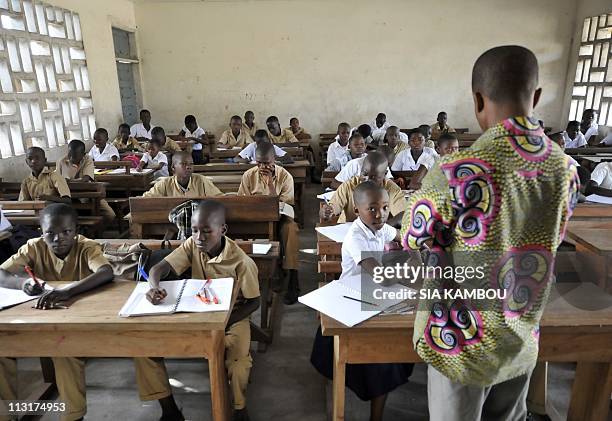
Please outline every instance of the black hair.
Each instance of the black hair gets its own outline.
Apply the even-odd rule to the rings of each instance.
[[[289,121],[291,124],[291,122],[295,120],[295,121],[299,121],[297,117],[292,117],[292,119],[291,117]]]
[[[94,133],[94,138],[97,135],[106,135],[107,139],[108,137],[108,131],[104,128],[97,128]]]
[[[356,131],[352,134],[350,135],[349,140],[349,144],[353,142],[353,140],[360,139],[364,139],[362,135],[362,134],[357,131]]]
[[[46,157],[45,152],[43,149],[37,146],[32,146],[27,149],[26,153],[38,152],[42,154],[42,155]]]
[[[261,157],[266,156],[269,154],[274,154],[274,149],[272,143],[268,142],[261,142],[257,147],[255,153],[256,156],[260,156]]]
[[[245,117],[246,119],[246,115],[250,114],[254,116],[254,112],[249,110],[245,112]]]
[[[357,131],[358,132],[362,135],[364,139],[370,136],[372,132],[372,129],[370,125],[366,124],[361,124],[363,125],[358,126]]]
[[[125,123],[121,123],[118,127],[119,131],[121,128],[125,128],[130,129],[130,128],[129,124]]]
[[[279,120],[277,116],[270,116],[266,119],[266,123],[273,122],[277,122],[278,124]]]
[[[350,124],[346,122],[342,122],[338,124],[338,131],[337,129],[338,133],[340,129],[343,128],[348,128],[350,131],[351,127]]]
[[[576,129],[580,129],[580,122],[575,120],[571,120],[573,121],[568,121],[566,128],[566,129],[571,127],[575,127]]]
[[[191,123],[195,124],[197,123],[196,118],[194,115],[186,115],[184,119],[184,124],[186,125]]]
[[[269,141],[270,140],[268,134],[266,130],[262,129],[257,129],[254,135],[254,139],[257,138],[263,138]]]
[[[69,142],[68,147],[70,151],[85,150],[85,143],[80,140],[76,139],[74,139]]]
[[[220,217],[221,219],[220,223],[223,224],[225,223],[226,213],[226,208],[224,204],[218,201],[205,199],[197,202],[195,212],[199,212],[208,216]]]
[[[443,115],[441,114],[447,115],[447,112],[443,111],[440,111],[438,114],[438,116]]]
[[[437,143],[437,145],[440,146],[445,143],[452,141],[457,140],[457,136],[452,133],[444,133],[438,138]]]
[[[160,126],[155,126],[151,131],[151,135],[158,135],[165,136],[165,130]]]
[[[42,221],[45,216],[55,217],[60,216],[69,216],[76,225],[78,221],[78,215],[75,209],[71,206],[64,203],[53,203],[48,205],[41,211],[38,218]]]
[[[149,110],[147,109],[141,109],[139,113],[139,115],[145,113],[151,114]]]
[[[242,123],[242,119],[241,117],[237,115],[234,115],[230,118],[230,122],[234,120],[240,120]]]
[[[368,180],[361,183],[354,189],[353,194],[353,200],[356,205],[362,204],[368,193],[377,192],[377,193],[386,191],[383,187],[378,185],[372,181]]]

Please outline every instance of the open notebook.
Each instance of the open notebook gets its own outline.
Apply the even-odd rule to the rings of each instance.
[[[4,288],[0,287],[0,310],[14,306],[19,304],[37,299],[41,296],[31,296],[27,294],[21,290]],[[54,290],[50,285],[45,284],[45,290]]]
[[[234,282],[233,278],[212,279],[211,287],[219,300],[219,304],[205,304],[196,297],[196,293],[200,290],[206,280],[188,279],[173,281],[166,281],[160,282],[160,288],[165,289],[168,295],[159,305],[153,305],[147,300],[146,295],[150,288],[149,284],[144,282],[137,283],[136,287],[124,305],[119,312],[119,316],[124,317],[169,314],[180,312],[203,312],[228,311],[230,307]]]
[[[361,276],[352,276],[336,280],[299,298],[299,302],[312,308],[342,323],[347,326],[352,327],[368,319],[377,315],[386,309],[402,302],[403,298],[391,299],[376,299],[374,295],[374,289],[379,289],[386,292],[400,292],[408,287],[399,284],[389,287],[383,287],[368,280],[363,281],[364,288],[362,291],[362,283]],[[373,306],[349,299],[344,297],[348,297],[377,304]]]

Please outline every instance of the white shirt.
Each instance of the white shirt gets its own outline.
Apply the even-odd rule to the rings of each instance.
[[[116,156],[119,160],[120,154],[116,147],[109,142],[108,142],[101,154],[99,148],[94,145],[89,152],[89,156],[91,157],[93,161],[111,161],[113,156]]]
[[[150,164],[157,165],[160,163],[166,164],[160,169],[154,172],[154,178],[165,177],[169,176],[168,165],[168,160],[166,155],[160,150],[157,155],[153,159],[149,152],[144,153],[140,161],[146,163],[145,168]]]
[[[402,142],[407,143],[408,143],[409,139],[408,135],[405,133],[400,131],[399,133],[399,137]]]
[[[372,257],[381,263],[382,252],[384,251],[385,244],[394,240],[397,234],[397,230],[390,225],[386,224],[379,230],[373,233],[358,217],[352,224],[344,239],[341,250],[342,258],[342,271],[340,279],[350,276],[361,275],[361,269],[359,263],[368,258]]]
[[[439,156],[435,150],[425,146],[422,153],[415,163],[409,148],[398,153],[392,166],[392,170],[397,171],[417,171],[421,164],[425,166],[429,171]]]
[[[362,171],[363,163],[366,157],[365,155],[364,157],[353,159],[349,161],[335,177],[336,180],[342,183],[347,181],[351,178],[355,176],[360,176]],[[389,169],[387,169],[386,179],[392,179],[392,175]]]
[[[326,171],[336,171],[338,172],[342,170],[347,163],[353,159],[350,153],[350,151],[346,151],[345,153],[338,158],[331,162],[326,169]],[[354,159],[358,159],[367,156],[364,152],[360,157]]]
[[[150,124],[151,130],[147,131],[142,123],[137,123],[130,127],[130,135],[135,138],[142,137],[149,139],[153,138],[152,137],[151,132],[155,126],[156,125]]]
[[[597,136],[598,134],[598,124],[594,123],[592,123],[592,124],[588,129],[584,135],[585,140],[588,141],[591,136]]]
[[[330,144],[327,151],[327,165],[329,165],[335,160],[339,158],[345,154],[348,150],[348,142],[346,146],[340,145],[337,140]]]
[[[250,162],[255,162],[255,156],[257,144],[254,141],[242,149],[238,156],[244,159],[246,159]],[[275,145],[273,145],[276,157],[281,157],[287,154],[285,151]]]
[[[583,134],[579,131],[575,138],[575,139],[572,140],[567,133],[564,130],[563,135],[565,144],[565,148],[576,148],[581,147],[588,144]]]
[[[371,137],[375,140],[381,142],[383,139],[386,133],[387,128],[392,125],[388,122],[385,122],[379,129],[376,125],[376,121],[375,121],[370,124],[372,130]]]
[[[184,137],[188,138],[193,137],[198,139],[202,139],[202,138],[205,134],[205,130],[198,126],[196,130],[193,133],[188,130],[185,126],[183,126],[182,131],[186,132],[185,133]],[[192,150],[201,150],[203,145],[200,143],[194,143],[192,147]]]
[[[612,189],[612,162],[601,162],[596,166],[591,175],[591,180],[596,181],[600,187],[608,189]]]

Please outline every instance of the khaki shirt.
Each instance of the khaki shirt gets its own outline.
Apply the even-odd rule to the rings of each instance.
[[[255,133],[259,128],[256,122],[253,123],[253,127],[251,128],[248,127],[244,121],[242,124],[242,127],[243,131],[244,131],[252,137],[254,137]]]
[[[425,142],[424,146],[427,147],[434,149],[436,148],[434,141],[431,139],[427,139]],[[409,147],[408,148],[409,150]]]
[[[240,186],[238,190],[238,195],[248,196],[251,195],[269,195],[269,189],[264,177],[260,175],[259,168],[256,166],[246,171],[242,177]],[[292,175],[287,170],[275,164],[275,173],[273,180],[276,192],[279,197],[279,201],[292,205],[294,204],[294,184]]]
[[[402,141],[399,141],[393,150],[393,151],[396,156],[400,152],[406,149],[408,149],[410,148],[408,144]]]
[[[215,279],[227,277],[232,277],[240,288],[238,299],[248,299],[255,298],[260,296],[257,265],[231,238],[223,237],[225,246],[219,255],[211,258],[208,254],[200,252],[197,248],[192,237],[191,237],[164,259],[173,269],[175,273],[180,274],[191,267],[191,278],[198,279]]]
[[[143,151],[144,149],[135,137],[129,136],[127,141],[124,143],[121,138],[121,137],[118,136],[113,140],[112,145],[115,146],[119,151],[124,150],[130,148],[130,149],[134,149],[139,151]]]
[[[94,178],[94,174],[95,168],[94,163],[90,156],[85,155],[81,161],[78,165],[72,164],[69,157],[67,156],[62,159],[57,163],[56,170],[57,173],[64,178],[69,180],[80,179],[85,176],[89,176],[93,182]]]
[[[166,141],[161,150],[166,152],[170,152],[172,153],[182,151],[181,147],[172,139],[168,137],[166,137]]]
[[[76,241],[68,255],[62,260],[55,255],[42,238],[30,239],[26,244],[19,248],[18,252],[0,265],[0,269],[16,274],[24,272],[24,266],[29,265],[36,275],[46,282],[68,282],[79,281],[95,272],[102,267],[110,264],[104,256],[100,244],[79,234]]]
[[[441,128],[439,123],[437,121],[436,123],[430,126],[432,130],[431,139],[436,140],[444,133],[454,133],[455,129],[447,125],[443,128]]]
[[[268,129],[267,132],[270,139],[273,144],[293,143],[297,143],[299,142],[290,129],[281,129],[281,132],[279,136],[274,136]]]
[[[305,140],[310,138],[310,134],[308,134],[301,126],[298,130],[297,133],[293,133],[292,129],[289,127],[285,129],[288,130],[292,132],[298,141],[303,139]]]
[[[66,196],[71,197],[70,191],[66,181],[61,175],[54,171],[45,168],[37,177],[31,174],[22,181],[19,199],[20,201],[29,200],[36,200],[38,196],[47,195],[56,195],[60,197]]]
[[[333,208],[335,214],[341,214],[337,223],[351,222],[358,218],[354,211],[353,193],[355,189],[361,182],[360,177],[355,176],[340,185],[330,201],[330,204]],[[391,215],[395,216],[406,210],[407,206],[407,202],[401,189],[391,180],[385,180],[383,188],[389,193],[389,210]]]
[[[151,189],[143,194],[143,197],[199,197],[220,196],[224,194],[214,185],[211,179],[200,174],[192,174],[186,190],[179,184],[176,176],[165,177],[158,180]]]
[[[223,133],[221,137],[218,142],[230,148],[237,146],[243,148],[247,144],[253,142],[253,140],[246,130],[242,129],[240,132],[238,138],[234,136],[231,129],[226,129]]]

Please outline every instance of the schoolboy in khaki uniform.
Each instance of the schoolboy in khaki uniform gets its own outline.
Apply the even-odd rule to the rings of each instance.
[[[37,200],[42,200],[52,202],[57,202],[69,204],[71,195],[70,191],[65,179],[56,172],[45,167],[47,162],[44,150],[38,147],[29,147],[26,153],[26,162],[32,173],[22,181],[19,197],[18,201]]]
[[[270,116],[266,121],[268,135],[273,144],[284,144],[299,143],[299,142],[290,129],[281,129],[279,121],[276,116]]]
[[[232,148],[237,146],[241,148],[245,147],[249,143],[253,142],[252,138],[247,131],[243,129],[242,119],[236,115],[231,117],[229,126],[230,128],[224,131],[219,141],[218,142],[218,146],[228,148]]]

